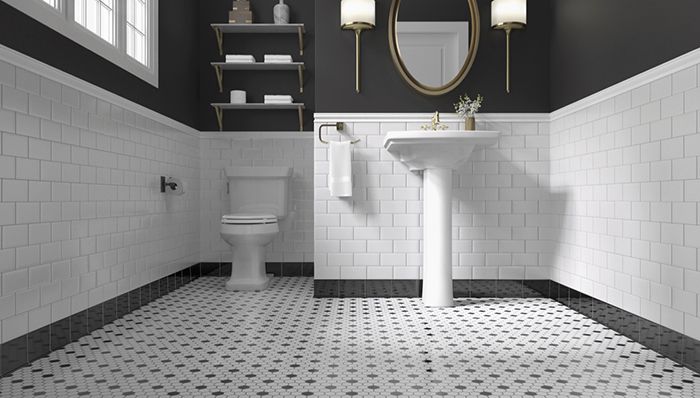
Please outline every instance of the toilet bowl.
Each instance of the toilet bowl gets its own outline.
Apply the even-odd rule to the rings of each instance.
[[[265,247],[274,240],[279,231],[277,216],[265,214],[232,214],[222,217],[221,224],[221,237],[232,246],[233,252],[231,277],[226,284],[227,290],[250,291],[265,290],[271,281],[265,270]]]

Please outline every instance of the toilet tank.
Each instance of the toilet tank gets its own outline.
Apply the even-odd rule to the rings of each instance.
[[[229,184],[230,213],[245,213],[272,214],[283,220],[287,215],[288,209],[289,183],[293,169],[286,167],[229,167],[225,169]]]

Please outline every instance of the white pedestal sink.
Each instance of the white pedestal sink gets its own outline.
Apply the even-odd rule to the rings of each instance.
[[[384,142],[384,148],[398,160],[406,164],[411,171],[423,170],[424,216],[423,290],[422,297],[425,306],[446,307],[453,305],[452,271],[452,172],[467,161],[473,150],[493,145],[498,141],[499,133],[492,131],[400,131],[387,133]]]

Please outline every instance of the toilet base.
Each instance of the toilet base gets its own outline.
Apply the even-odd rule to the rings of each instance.
[[[257,279],[231,279],[227,281],[225,286],[227,291],[260,291],[264,290],[268,288],[272,280],[273,274],[267,274],[263,278]]]

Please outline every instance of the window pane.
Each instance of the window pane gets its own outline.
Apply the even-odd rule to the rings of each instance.
[[[59,0],[42,0],[46,3],[52,7],[58,9],[59,7]]]
[[[81,25],[111,44],[115,45],[114,22],[115,15],[114,10],[114,0],[75,0],[74,10],[75,10],[74,20]]]
[[[127,0],[127,54],[144,65],[148,66],[148,43],[149,39],[148,24],[148,12],[150,11],[149,0]]]

